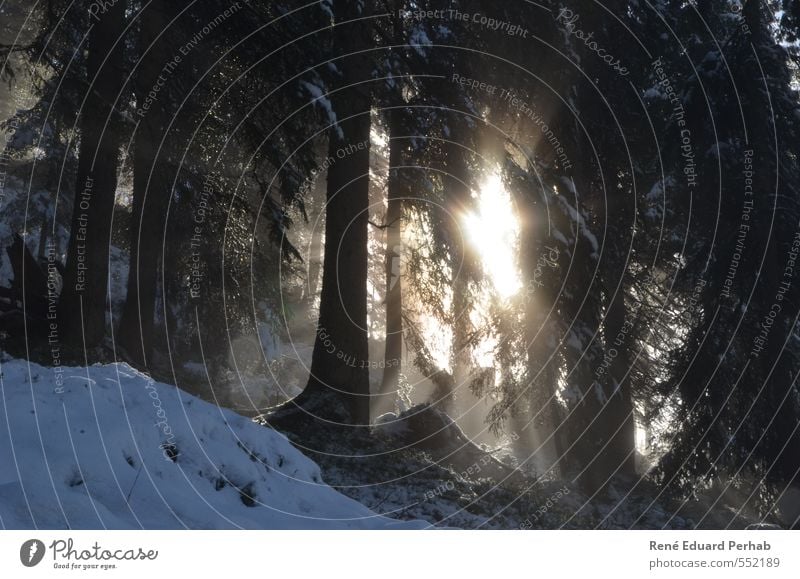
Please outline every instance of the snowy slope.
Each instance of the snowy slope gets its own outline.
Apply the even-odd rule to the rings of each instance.
[[[399,522],[378,515],[323,483],[317,465],[290,445],[282,435],[255,424],[238,415],[202,401],[168,385],[157,383],[123,364],[64,369],[63,375],[56,370],[13,359],[0,366],[0,528],[150,528],[280,528],[425,528],[426,522]]]

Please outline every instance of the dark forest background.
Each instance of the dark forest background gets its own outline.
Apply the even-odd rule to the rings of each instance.
[[[511,448],[515,468],[573,482],[589,497],[642,485],[653,495],[727,503],[796,527],[800,511],[777,506],[797,494],[800,465],[800,273],[800,103],[798,99],[800,4],[787,0],[528,2],[438,1],[76,1],[46,0],[34,7],[6,2],[0,9],[4,146],[0,163],[0,240],[5,246],[0,279],[0,344],[7,355],[54,366],[124,361],[152,376],[283,430],[312,454],[331,441],[357,451],[376,443],[370,425],[436,412],[482,441]],[[509,222],[516,225],[509,255],[520,284],[504,293],[479,247]],[[509,198],[507,215],[468,223],[499,190]]]

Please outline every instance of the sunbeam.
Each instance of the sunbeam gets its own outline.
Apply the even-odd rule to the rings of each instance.
[[[483,266],[498,296],[504,299],[510,298],[521,289],[522,284],[516,263],[515,254],[519,236],[519,225],[514,215],[510,194],[505,188],[499,174],[495,173],[488,177],[477,193],[478,205],[477,213],[469,213],[463,218],[466,234],[474,249],[479,255]]]

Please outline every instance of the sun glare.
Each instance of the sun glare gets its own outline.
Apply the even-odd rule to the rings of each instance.
[[[499,296],[507,300],[521,289],[522,284],[516,263],[515,254],[519,232],[519,225],[514,215],[510,194],[505,188],[499,175],[495,174],[488,178],[477,193],[478,212],[466,215],[464,220],[467,237],[480,256],[482,264]]]

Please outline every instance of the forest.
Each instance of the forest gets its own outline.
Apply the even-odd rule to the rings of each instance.
[[[508,529],[689,529],[800,528],[800,3],[790,0],[267,0],[11,0],[0,9],[0,528],[350,528],[355,525]]]

